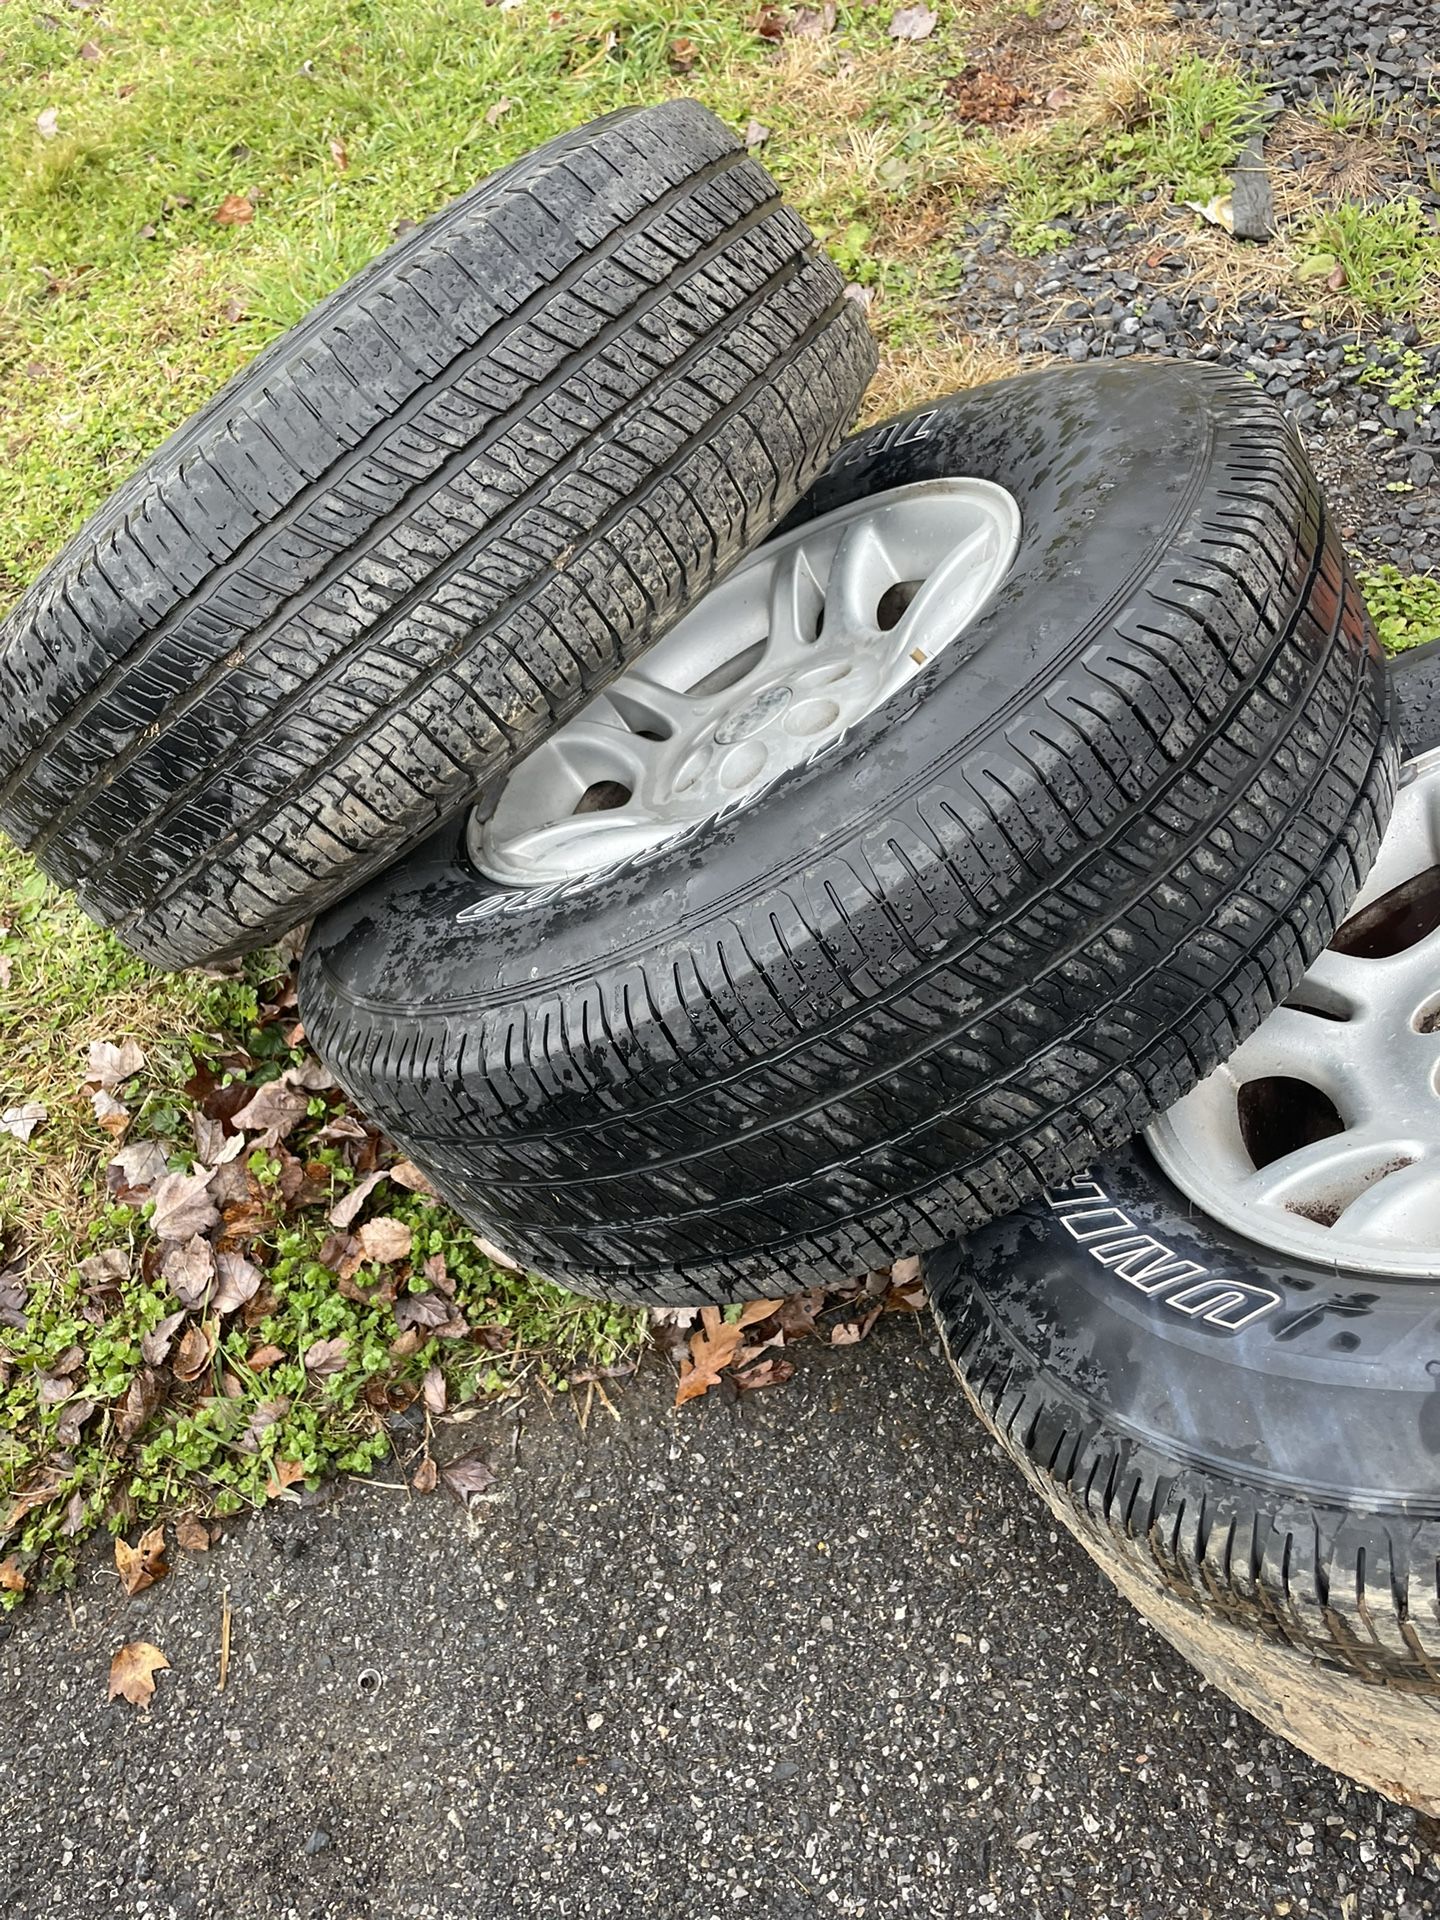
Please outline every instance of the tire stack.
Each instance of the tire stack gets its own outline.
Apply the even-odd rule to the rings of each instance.
[[[839,1280],[921,1250],[949,1355],[980,1414],[1089,1549],[1178,1646],[1297,1743],[1408,1798],[1433,1801],[1440,1511],[1434,1293],[1440,1260],[1337,1269],[1313,1205],[1308,1256],[1200,1214],[1139,1136],[1180,1120],[1304,1002],[1308,970],[1402,922],[1417,952],[1440,922],[1413,853],[1439,733],[1432,658],[1406,668],[1410,759],[1390,839],[1400,757],[1380,649],[1295,430],[1247,381],[1193,363],[1082,367],[941,397],[840,444],[875,363],[861,314],[765,173],[703,108],[681,102],[609,116],[487,180],[348,284],[257,360],[118,493],[28,592],[0,631],[0,824],[94,915],[159,966],[216,963],[313,919],[300,974],[305,1029],[346,1088],[475,1226],[519,1260],[582,1291],[654,1305],[716,1304]],[[1423,1239],[1430,1197],[1419,1175],[1402,1234]]]

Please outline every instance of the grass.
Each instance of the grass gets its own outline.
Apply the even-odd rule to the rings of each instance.
[[[1365,205],[1344,203],[1313,213],[1303,224],[1296,239],[1299,277],[1312,280],[1335,276],[1335,292],[1360,316],[1385,320],[1433,314],[1440,291],[1440,233],[1415,197]]]
[[[1440,575],[1406,575],[1389,563],[1362,576],[1361,584],[1381,641],[1388,651],[1396,653],[1440,639]]]

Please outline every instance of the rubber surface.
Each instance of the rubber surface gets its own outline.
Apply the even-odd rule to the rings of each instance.
[[[475,188],[362,272],[253,363],[122,488],[30,589],[0,631],[0,825],[131,945],[162,966],[212,961],[276,938],[413,845],[653,639],[788,511],[850,424],[875,360],[862,317],[769,177],[703,107],[684,101],[614,115],[553,142]]]
[[[1404,651],[1391,658],[1388,669],[1394,723],[1407,754],[1419,754],[1440,746],[1440,638]]]
[[[1251,384],[1206,368],[1154,364],[1038,373],[920,408],[851,442],[793,519],[926,476],[973,474],[1007,486],[1025,518],[1017,562],[990,608],[890,704],[754,802],[659,850],[569,888],[505,892],[478,878],[450,830],[317,925],[301,969],[306,1030],[357,1101],[405,1145],[462,1213],[515,1255],[587,1292],[657,1303],[769,1295],[877,1266],[996,1216],[1134,1132],[1234,1049],[1323,948],[1373,856],[1396,778],[1378,649],[1293,431]]]
[[[1277,1257],[1198,1213],[1162,1174],[1142,1144],[1134,1142],[985,1231],[925,1259],[926,1281],[951,1360],[986,1422],[1088,1542],[1093,1540],[1188,1607],[1374,1682],[1440,1696],[1440,1415],[1435,1332],[1440,1311],[1440,1251],[1436,1284],[1361,1275],[1299,1259]]]

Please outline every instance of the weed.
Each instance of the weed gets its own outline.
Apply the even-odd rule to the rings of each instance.
[[[1406,575],[1390,563],[1362,575],[1360,584],[1383,646],[1390,652],[1399,652],[1440,639],[1440,576],[1433,574]]]
[[[1382,318],[1410,318],[1425,312],[1440,289],[1440,233],[1419,201],[1412,197],[1373,205],[1343,204],[1314,213],[1297,234],[1298,274],[1308,280],[1333,275],[1342,304],[1362,314]]]

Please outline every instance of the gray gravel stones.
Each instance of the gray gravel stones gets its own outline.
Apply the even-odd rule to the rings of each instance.
[[[1187,1669],[1119,1599],[985,1439],[919,1323],[887,1322],[860,1349],[796,1350],[802,1369],[785,1389],[673,1412],[667,1370],[649,1366],[620,1400],[620,1421],[534,1405],[512,1460],[512,1420],[493,1412],[444,1437],[497,1462],[493,1496],[474,1508],[353,1485],[335,1505],[267,1511],[130,1603],[96,1553],[73,1601],[26,1604],[0,1651],[0,1888],[6,1920],[644,1920],[972,1920],[1420,1920],[1440,1913],[1432,1824],[1326,1773],[1263,1732]],[[172,1660],[147,1714],[103,1699],[109,1654],[128,1637],[151,1638]],[[226,1692],[216,1692],[217,1630],[228,1589],[234,1645]]]
[[[1249,297],[1228,314],[1216,290],[1192,281],[1186,256],[1142,210],[1113,210],[1070,224],[1074,242],[1060,251],[1029,262],[1009,256],[997,231],[979,232],[961,268],[951,313],[956,324],[972,334],[1012,346],[1028,358],[1060,358],[1075,362],[1149,354],[1209,362],[1245,373],[1292,415],[1301,429],[1342,531],[1365,564],[1392,562],[1408,572],[1440,564],[1440,345],[1423,345],[1413,325],[1401,325],[1376,334],[1322,327],[1272,293]]]
[[[1174,10],[1178,18],[1208,25],[1249,65],[1261,71],[1271,83],[1298,99],[1333,93],[1338,83],[1351,80],[1378,102],[1423,101],[1432,78],[1440,77],[1440,19],[1433,4],[1395,4],[1393,0],[1177,0]]]

